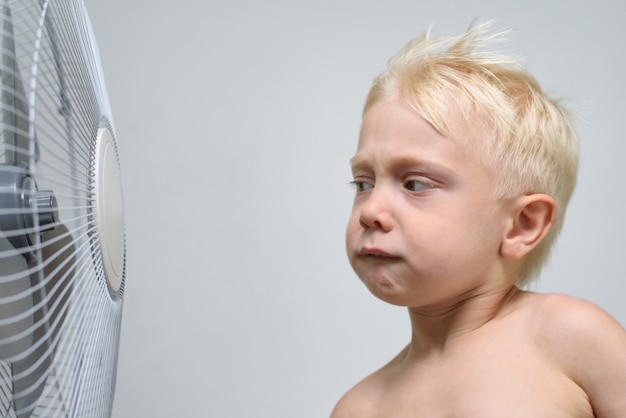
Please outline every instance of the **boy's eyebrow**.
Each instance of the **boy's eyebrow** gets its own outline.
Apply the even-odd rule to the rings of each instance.
[[[350,159],[350,165],[352,169],[359,168],[369,165],[365,162],[365,159],[364,159],[357,154]]]
[[[427,160],[410,156],[400,156],[392,159],[391,166],[395,168],[402,168],[417,167],[427,169],[434,170],[443,174],[447,173],[451,174],[455,172],[448,166],[436,161]],[[365,158],[357,154],[350,160],[350,164],[353,171],[364,170],[371,167],[371,163]]]

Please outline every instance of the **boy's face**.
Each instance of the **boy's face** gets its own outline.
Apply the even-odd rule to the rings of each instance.
[[[347,228],[346,243],[349,260],[356,273],[374,295],[390,303],[405,306],[447,306],[493,286],[512,285],[503,281],[504,273],[499,248],[507,226],[512,220],[507,213],[507,205],[492,196],[492,174],[476,155],[478,147],[469,141],[477,132],[462,129],[465,125],[451,124],[459,132],[467,132],[468,138],[444,137],[408,106],[396,98],[386,98],[375,104],[364,116],[357,152],[351,162],[356,192],[353,209]]]

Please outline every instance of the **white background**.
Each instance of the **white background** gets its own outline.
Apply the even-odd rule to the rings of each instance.
[[[341,394],[361,378],[384,363],[409,340],[409,325],[404,309],[386,305],[370,296],[351,271],[344,253],[344,228],[352,201],[348,161],[355,149],[362,104],[372,78],[399,48],[434,22],[434,35],[459,34],[474,20],[496,19],[496,28],[510,27],[514,31],[505,49],[527,58],[527,66],[547,91],[570,98],[581,119],[577,125],[583,145],[579,181],[556,252],[535,290],[570,294],[592,300],[626,325],[626,161],[626,100],[625,5],[620,0],[570,1],[437,1],[365,0],[255,1],[87,0],[87,5],[98,38],[119,140],[125,197],[128,247],[127,281],[114,417],[236,417],[301,418],[326,417]]]

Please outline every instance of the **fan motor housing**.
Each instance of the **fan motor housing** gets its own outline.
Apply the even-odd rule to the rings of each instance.
[[[58,221],[58,211],[57,202],[53,192],[48,190],[38,190],[35,179],[24,165],[2,164],[0,168],[0,229],[15,248],[21,251],[28,261],[32,261],[34,254],[33,246],[36,242],[36,236],[47,230],[53,229]]]

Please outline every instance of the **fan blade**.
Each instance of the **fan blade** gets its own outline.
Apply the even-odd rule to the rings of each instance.
[[[60,226],[43,234],[42,258],[45,266],[43,270],[37,269],[29,275],[22,275],[15,280],[0,282],[0,296],[8,297],[25,293],[25,295],[10,303],[0,304],[0,319],[20,318],[0,326],[0,361],[10,364],[11,374],[11,382],[0,382],[1,386],[10,387],[13,394],[13,407],[18,418],[29,418],[42,393],[48,377],[59,331],[67,313],[64,309],[70,296],[76,260],[72,236],[64,226]],[[0,239],[0,251],[10,255],[0,259],[0,270],[6,275],[22,272],[38,265],[35,263],[26,263],[24,257],[14,251],[10,242],[5,239]],[[29,353],[25,356],[20,354]]]
[[[16,416],[20,418],[31,416],[30,412],[24,413],[17,412],[28,408],[29,405],[34,405],[40,396],[43,389],[43,383],[32,384],[40,380],[45,381],[39,368],[28,373],[25,378],[16,378],[16,376],[28,369],[36,362],[40,350],[31,351],[25,358],[22,354],[31,350],[36,341],[34,333],[30,331],[37,320],[34,310],[36,299],[30,290],[32,277],[25,273],[29,269],[25,258],[15,250],[10,242],[4,238],[0,238],[0,250],[4,255],[0,260],[0,268],[4,277],[16,275],[14,279],[0,282],[0,294],[3,298],[12,298],[12,301],[0,304],[0,317],[4,322],[0,327],[0,359],[4,365],[8,365],[10,370],[8,374],[3,376],[2,386],[10,388],[12,408],[16,411]],[[24,395],[25,390],[28,394]]]
[[[16,52],[11,11],[7,0],[4,0],[1,7],[2,12],[0,16],[2,20],[2,53],[0,69],[0,76],[2,80],[2,117],[5,152],[5,162],[10,164],[25,163],[28,167],[31,163],[30,155],[29,126],[28,117],[29,113],[25,91],[16,57]],[[34,147],[34,160],[38,161],[39,153],[36,141]]]

